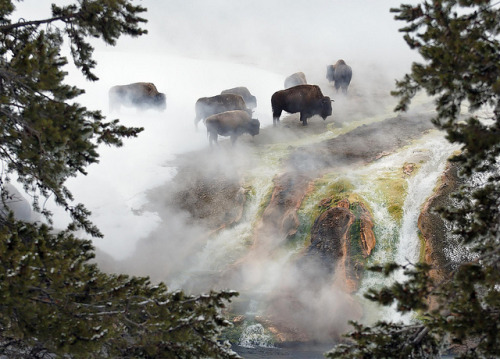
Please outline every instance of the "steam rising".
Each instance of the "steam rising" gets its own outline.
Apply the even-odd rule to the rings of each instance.
[[[262,313],[285,325],[298,327],[309,334],[309,339],[328,339],[346,330],[346,320],[360,318],[361,308],[328,274],[324,273],[312,262],[298,267],[293,259],[299,254],[299,248],[283,249],[284,239],[270,235],[257,239],[263,246],[253,246],[257,214],[272,185],[271,179],[283,170],[279,157],[309,141],[320,141],[326,129],[347,127],[352,123],[382,116],[390,117],[394,102],[388,94],[396,78],[409,69],[412,56],[403,42],[388,8],[399,5],[399,1],[353,1],[329,0],[311,1],[267,0],[245,1],[213,0],[146,0],[149,35],[136,39],[121,39],[115,49],[95,42],[96,73],[101,79],[95,83],[86,82],[74,68],[68,67],[69,81],[87,90],[79,100],[91,109],[100,109],[110,119],[118,117],[124,125],[145,127],[145,131],[137,139],[128,139],[121,149],[102,147],[100,164],[89,167],[88,176],[72,179],[68,184],[78,202],[83,202],[92,212],[92,219],[105,235],[104,239],[94,239],[100,264],[104,270],[151,276],[155,280],[164,280],[172,288],[184,288],[195,292],[215,288],[231,288],[242,292],[242,300],[258,300]],[[206,131],[202,124],[197,132],[193,125],[195,100],[238,86],[246,86],[257,99],[257,106],[252,117],[260,120],[262,130],[257,137],[241,136],[234,148],[226,141],[221,141],[219,148],[209,151]],[[226,178],[229,184],[236,186],[250,199],[245,205],[241,220],[235,226],[216,230],[181,207],[174,195],[190,185],[199,186],[187,172],[175,178],[185,168],[195,168],[197,177],[207,179]],[[303,128],[295,115],[283,120],[279,129],[272,130],[271,94],[282,88],[286,76],[299,71],[305,72],[308,83],[320,85],[325,96],[333,97],[333,116],[325,121],[318,117],[310,118],[308,128]],[[167,98],[167,109],[162,113],[125,108],[119,113],[108,114],[107,92],[111,86],[134,82],[152,82]],[[347,97],[336,93],[326,79],[326,67],[341,58],[353,68],[353,77]],[[28,0],[18,5],[20,17],[38,18],[48,6],[36,0]],[[54,213],[56,226],[63,227],[68,220],[67,215],[49,202]],[[244,188],[251,182],[254,188]]]

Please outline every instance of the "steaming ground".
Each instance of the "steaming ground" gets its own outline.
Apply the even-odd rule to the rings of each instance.
[[[100,147],[100,163],[89,168],[87,176],[70,180],[68,184],[77,201],[83,201],[92,212],[92,219],[101,230],[106,238],[93,240],[97,248],[117,259],[123,259],[133,254],[136,242],[150,233],[159,225],[159,217],[156,213],[141,211],[146,191],[169,180],[176,172],[175,166],[167,164],[178,154],[208,148],[206,130],[201,123],[197,132],[194,126],[194,104],[199,97],[216,95],[225,89],[245,84],[260,100],[254,114],[264,127],[272,122],[268,100],[273,90],[282,86],[281,75],[242,65],[167,56],[149,56],[146,64],[140,55],[123,54],[127,61],[117,62],[117,53],[101,53],[98,57],[100,81],[85,86],[86,94],[80,99],[91,108],[101,109],[109,118],[119,118],[124,125],[146,128],[137,138],[125,140],[124,146],[120,148]],[[150,110],[143,112],[124,107],[119,113],[108,113],[107,94],[109,88],[116,84],[125,84],[139,81],[154,82],[160,92],[165,92],[167,96],[167,108],[165,112]],[[66,214],[54,207],[56,225],[62,227],[67,220]],[[78,74],[71,75],[78,81]]]
[[[164,55],[148,56],[146,63],[140,55],[126,54],[126,60],[118,63],[116,53],[98,53],[100,81],[86,86],[82,101],[90,107],[100,109],[111,118],[119,117],[124,125],[145,127],[139,138],[126,140],[122,148],[101,148],[101,163],[90,167],[86,177],[78,177],[67,183],[78,201],[84,202],[92,212],[91,218],[104,234],[104,239],[92,239],[98,250],[97,261],[107,271],[151,276],[153,280],[164,280],[171,289],[181,288],[195,292],[218,288],[230,288],[243,292],[239,305],[248,306],[250,302],[258,303],[258,311],[272,310],[275,321],[286,327],[298,322],[311,338],[326,340],[347,330],[347,319],[360,319],[361,309],[339,287],[320,278],[317,271],[302,272],[286,264],[295,251],[261,256],[261,261],[251,261],[243,267],[239,282],[225,280],[224,275],[233,263],[246,255],[254,228],[259,202],[253,203],[251,208],[245,207],[245,218],[235,227],[207,239],[207,233],[218,230],[203,221],[194,220],[191,214],[180,205],[172,195],[177,185],[189,186],[195,177],[188,170],[195,171],[212,183],[222,175],[226,180],[222,185],[237,189],[243,186],[241,177],[258,177],[262,200],[271,186],[273,177],[280,172],[288,154],[300,146],[319,142],[366,123],[380,121],[390,116],[396,101],[389,96],[391,79],[369,67],[359,69],[357,78],[353,79],[348,98],[337,94],[325,78],[317,82],[325,94],[333,97],[333,116],[324,121],[318,117],[311,118],[307,127],[302,126],[297,115],[283,115],[280,127],[273,128],[270,101],[271,94],[282,88],[286,74],[267,71],[253,66]],[[194,104],[199,97],[214,95],[234,86],[246,86],[258,98],[254,116],[261,121],[261,132],[257,137],[242,136],[234,147],[226,140],[222,140],[219,147],[210,149],[203,123],[197,132],[194,127]],[[123,108],[120,113],[107,113],[107,91],[111,86],[137,81],[153,81],[159,91],[167,94],[167,108],[165,112],[139,111]],[[288,300],[277,292],[288,294],[300,311],[278,304]],[[56,215],[56,225],[63,226],[67,214],[58,211]],[[220,215],[224,217],[224,204],[219,202],[213,206],[222,208]],[[71,77],[77,82],[78,76],[71,72]]]
[[[258,99],[255,115],[264,127],[271,123],[270,98],[273,92],[283,88],[284,78],[295,71],[304,71],[309,82],[320,85],[325,90],[326,66],[343,57],[355,69],[351,95],[364,94],[359,108],[367,109],[366,116],[372,116],[372,107],[380,107],[380,96],[372,97],[373,92],[387,94],[395,78],[407,71],[412,55],[405,45],[389,12],[389,7],[399,5],[398,1],[385,1],[379,4],[356,1],[321,0],[312,5],[307,1],[265,1],[237,2],[218,0],[213,2],[176,0],[167,2],[145,0],[140,3],[147,7],[147,36],[120,39],[116,48],[111,48],[99,41],[95,41],[98,82],[90,83],[72,68],[68,69],[70,83],[86,89],[86,94],[77,99],[91,109],[100,109],[111,118],[119,117],[124,125],[145,126],[145,131],[136,139],[126,140],[123,148],[100,148],[101,163],[89,167],[87,177],[79,177],[68,182],[77,202],[83,202],[93,213],[91,218],[104,234],[105,238],[93,241],[98,249],[120,261],[133,255],[137,242],[147,237],[158,228],[162,218],[156,213],[143,210],[146,191],[167,181],[175,175],[176,167],[168,164],[176,155],[207,147],[206,135],[202,125],[199,132],[193,132],[194,104],[197,98],[219,94],[221,90],[237,86],[247,86]],[[151,111],[141,113],[130,109],[110,115],[107,110],[107,91],[111,86],[149,80],[167,95],[167,110],[161,114]],[[43,18],[50,16],[50,5],[34,0],[26,0],[16,4],[20,19]],[[342,122],[353,120],[346,106],[338,100],[334,105],[334,115]],[[55,212],[55,225],[62,228],[68,221],[67,215],[49,201],[46,205]],[[61,6],[73,2],[68,0],[53,0]]]
[[[150,276],[155,280],[165,280],[172,289],[180,288],[195,292],[227,288],[235,289],[243,293],[238,305],[245,314],[251,307],[250,303],[257,303],[257,311],[263,313],[278,327],[296,327],[299,322],[299,332],[309,333],[305,340],[329,340],[348,329],[347,319],[360,319],[362,311],[357,302],[314,266],[295,267],[288,262],[301,248],[279,248],[281,239],[269,234],[252,245],[259,203],[263,200],[274,176],[282,171],[290,153],[300,153],[299,147],[320,142],[337,135],[354,124],[362,126],[363,120],[367,123],[381,121],[387,116],[388,110],[393,104],[381,85],[376,92],[353,84],[352,95],[346,98],[336,95],[328,84],[323,84],[324,92],[335,97],[338,114],[324,121],[317,117],[310,120],[307,128],[301,125],[296,115],[283,118],[279,127],[264,126],[260,134],[254,138],[242,136],[233,148],[228,141],[222,141],[219,147],[210,149],[206,139],[200,150],[187,150],[165,161],[166,168],[175,168],[176,173],[164,183],[149,189],[142,205],[136,209],[135,214],[153,213],[158,216],[157,225],[137,242],[134,254],[117,262],[110,259],[106,261],[100,256],[101,265],[105,270]],[[246,218],[238,219],[235,227],[220,228],[228,221],[226,208],[231,208],[234,198],[244,189],[246,175],[249,183],[262,192],[260,199],[244,207]],[[213,204],[208,217],[200,206],[199,197],[210,197],[213,189],[222,193]],[[413,127],[407,130],[393,122],[392,131],[396,131],[399,138],[411,134]],[[377,133],[373,130],[364,138],[355,139],[377,149],[380,145],[368,135]],[[305,162],[315,161],[314,152],[308,152]],[[389,144],[391,136],[377,134],[378,140],[386,137]],[[294,342],[299,337],[289,337]]]
[[[176,174],[176,166],[171,164],[177,154],[209,149],[205,126],[201,123],[197,132],[194,127],[194,104],[199,97],[218,95],[222,90],[238,86],[246,86],[257,98],[257,106],[252,117],[258,118],[264,129],[272,124],[270,97],[275,91],[283,88],[283,82],[287,74],[270,72],[257,67],[226,62],[201,60],[167,55],[147,55],[147,62],[141,54],[109,52],[97,52],[96,56],[100,81],[93,83],[84,82],[86,93],[78,99],[90,108],[99,109],[111,119],[118,118],[125,125],[145,128],[138,138],[125,140],[122,148],[100,147],[100,164],[89,166],[87,175],[67,181],[77,201],[82,202],[92,211],[92,219],[104,234],[104,239],[94,239],[94,243],[98,249],[119,261],[133,255],[138,241],[148,236],[160,226],[161,219],[158,213],[143,210],[146,192],[166,182]],[[325,79],[318,82],[326,94],[337,100],[333,105],[334,126],[373,116],[382,109],[387,110],[395,104],[388,96],[391,80],[379,72],[360,69],[358,76],[369,79],[364,83],[354,78],[349,99],[345,99],[335,93]],[[117,84],[125,84],[139,81],[154,82],[159,91],[167,94],[167,109],[163,113],[150,110],[142,112],[124,106],[119,113],[108,113],[107,92],[110,87]],[[331,123],[333,118],[326,122],[316,118],[311,120],[308,128],[303,128],[298,120],[285,125],[281,131],[264,131],[253,140],[257,144],[276,141],[285,141],[315,132],[323,132],[325,124]],[[62,228],[68,220],[66,213],[49,202],[48,206],[55,212],[55,225]],[[78,83],[82,81],[81,76],[72,69],[68,80]],[[354,114],[350,109],[352,102],[358,108]]]

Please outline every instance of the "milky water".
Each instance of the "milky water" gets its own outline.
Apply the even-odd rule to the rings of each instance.
[[[245,326],[239,339],[238,343],[241,347],[248,348],[261,347],[270,348],[274,347],[274,340],[271,334],[266,331],[262,324],[256,323],[258,324],[250,324]]]
[[[377,244],[369,259],[369,264],[382,264],[392,261],[402,264],[418,262],[421,251],[417,223],[422,206],[433,192],[444,170],[447,158],[458,148],[449,144],[441,133],[434,130],[420,139],[390,155],[385,156],[368,165],[338,169],[331,179],[332,182],[346,177],[355,187],[354,191],[367,203],[374,217]],[[279,158],[287,155],[285,151],[280,154],[274,152],[268,156],[261,156],[261,165],[251,169],[252,176],[247,177],[247,184],[252,186],[244,216],[238,224],[221,232],[207,242],[201,252],[195,253],[196,259],[192,268],[175,279],[173,285],[181,288],[202,272],[209,275],[223,271],[239,259],[249,254],[252,250],[251,241],[260,207],[267,197],[272,186],[272,178],[280,171]],[[244,323],[240,341],[240,346],[269,346],[269,335],[260,324],[256,324],[253,318],[266,312],[262,306],[267,296],[274,291],[282,278],[293,274],[288,273],[290,261],[303,247],[304,243],[299,241],[291,245],[285,246],[268,258],[262,258],[245,279],[243,297],[252,298],[245,314],[247,318]],[[378,288],[404,278],[400,271],[388,279],[377,273],[366,272],[357,295],[358,299],[365,307],[362,321],[370,323],[380,319],[409,322],[412,318],[412,314],[401,316],[394,307],[380,307],[366,300],[361,295],[370,288]],[[400,194],[403,205],[401,219],[395,219],[388,209],[387,195],[379,186],[385,179],[389,185],[396,180],[404,183],[404,189]],[[403,176],[403,165],[410,162],[417,166],[411,175]],[[313,200],[307,200],[300,211],[311,212],[318,203]],[[313,198],[323,198],[320,188]]]
[[[419,140],[392,155],[384,157],[374,163],[351,174],[351,179],[358,179],[357,191],[368,203],[372,211],[375,225],[374,230],[377,242],[375,249],[369,259],[369,264],[384,264],[392,261],[402,265],[413,264],[417,263],[420,259],[421,244],[418,235],[418,218],[425,202],[432,194],[437,185],[446,165],[446,161],[458,147],[450,144],[441,133],[434,131]],[[403,213],[401,220],[397,220],[390,214],[384,197],[378,188],[374,186],[374,181],[366,181],[367,177],[372,180],[378,176],[385,176],[396,168],[402,176],[402,167],[407,162],[417,163],[416,171],[405,179],[406,192],[400,195],[404,196]],[[364,321],[371,323],[380,319],[409,322],[412,317],[411,313],[403,316],[392,307],[380,307],[360,297],[370,288],[376,289],[392,283],[396,280],[401,281],[405,279],[404,274],[399,271],[386,279],[381,273],[366,272],[363,279],[358,295],[366,307]]]

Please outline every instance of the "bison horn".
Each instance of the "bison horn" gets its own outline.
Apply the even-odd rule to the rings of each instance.
[[[334,102],[336,102],[332,99],[329,101]]]

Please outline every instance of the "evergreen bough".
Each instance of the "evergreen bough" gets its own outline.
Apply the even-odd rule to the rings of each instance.
[[[75,229],[82,229],[94,236],[103,236],[88,218],[90,213],[82,204],[73,204],[73,196],[65,184],[67,179],[86,172],[86,167],[99,160],[98,148],[100,144],[121,146],[123,138],[137,136],[143,129],[121,126],[118,120],[107,121],[99,111],[92,111],[75,101],[84,90],[65,83],[67,58],[61,55],[61,49],[66,41],[70,46],[72,61],[89,81],[99,80],[93,72],[96,63],[92,58],[93,48],[89,42],[89,38],[99,38],[112,46],[121,35],[140,36],[147,32],[140,26],[147,21],[139,16],[147,9],[129,0],[78,0],[75,4],[64,6],[52,5],[52,17],[39,20],[12,19],[16,1],[4,0],[0,2],[0,158],[4,172],[0,179],[1,205],[0,218],[0,354],[10,358],[49,358],[58,357],[81,358],[237,358],[228,345],[218,340],[221,330],[231,324],[220,314],[226,304],[237,293],[229,291],[213,292],[196,296],[186,294],[181,291],[169,292],[163,283],[153,284],[146,278],[104,274],[93,262],[94,249],[89,241],[74,237]],[[15,219],[6,202],[9,197],[6,187],[9,177],[15,177],[34,198],[33,207],[47,217],[49,225],[23,222]],[[50,226],[51,214],[39,204],[39,199],[51,196],[72,216],[72,223],[64,230],[57,233]]]
[[[445,131],[448,141],[461,145],[462,152],[450,159],[459,167],[464,185],[453,196],[456,205],[452,208],[441,208],[440,212],[452,228],[451,233],[457,237],[471,259],[450,265],[445,278],[436,279],[430,276],[431,266],[425,263],[399,264],[391,263],[371,269],[389,275],[396,270],[404,270],[408,280],[377,290],[369,290],[364,296],[383,305],[395,304],[400,313],[414,312],[420,315],[411,325],[381,321],[372,326],[366,326],[353,322],[354,330],[346,335],[348,342],[338,345],[325,355],[329,358],[437,358],[455,348],[454,354],[458,358],[499,358],[500,354],[500,175],[498,163],[500,149],[500,2],[484,0],[439,0],[426,1],[393,9],[396,19],[407,23],[401,30],[408,45],[419,52],[424,61],[413,63],[411,72],[398,82],[392,94],[400,98],[396,111],[406,111],[417,92],[423,90],[434,98],[436,111],[433,121],[437,128]],[[431,297],[434,304],[428,305]]]

